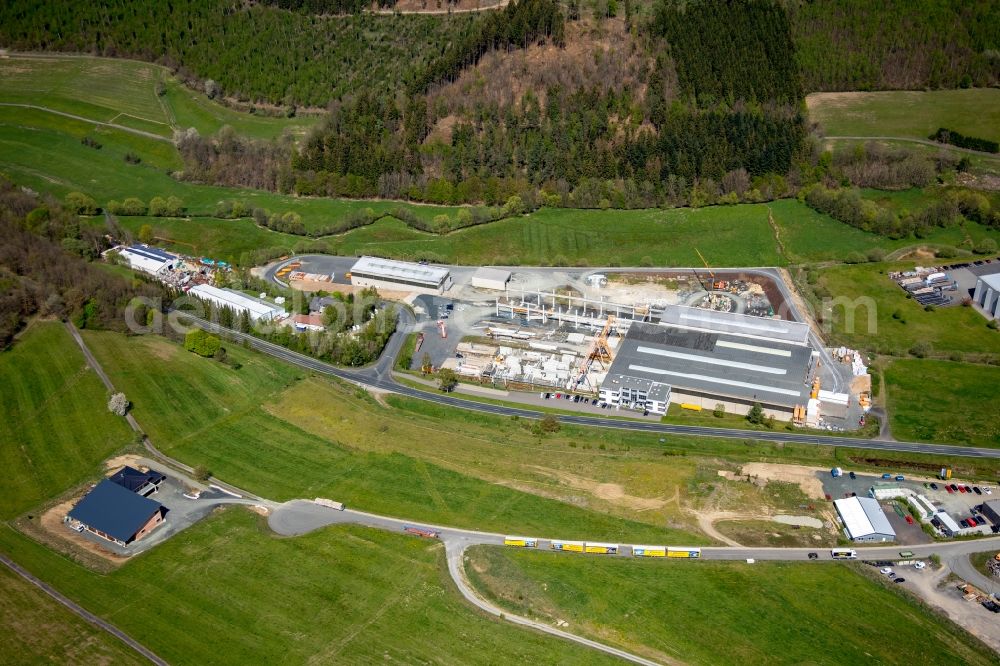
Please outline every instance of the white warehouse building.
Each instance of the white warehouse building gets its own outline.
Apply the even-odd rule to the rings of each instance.
[[[127,247],[122,246],[114,250],[124,259],[128,262],[130,268],[156,276],[163,268],[172,269],[178,257],[160,249],[141,244],[134,244]]]
[[[235,290],[220,288],[204,284],[199,284],[191,288],[188,293],[210,302],[221,307],[230,307],[237,314],[247,311],[252,322],[269,321],[284,316],[285,312],[281,307],[263,300],[251,297]]]
[[[351,284],[356,286],[381,288],[390,290],[405,291],[432,294],[441,294],[452,286],[453,282],[449,269],[428,265],[366,256],[360,258],[352,267],[350,273]]]
[[[502,291],[506,291],[507,285],[511,279],[512,275],[511,271],[504,269],[481,267],[476,270],[471,279],[471,286],[477,288]]]
[[[843,522],[846,535],[853,541],[870,542],[877,542],[894,541],[896,537],[894,530],[876,499],[865,497],[850,497],[850,498],[834,500],[834,505]]]
[[[1000,319],[1000,272],[978,276],[977,283],[973,295],[973,300],[977,305],[981,307],[986,316],[993,319]]]

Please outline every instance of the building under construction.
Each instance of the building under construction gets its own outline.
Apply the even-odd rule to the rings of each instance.
[[[639,304],[630,305],[553,292],[533,291],[522,291],[517,294],[509,294],[496,299],[496,317],[544,324],[553,323],[587,327],[595,331],[603,329],[609,317],[613,316],[619,322],[623,333],[630,321],[650,321],[651,311],[648,306]]]

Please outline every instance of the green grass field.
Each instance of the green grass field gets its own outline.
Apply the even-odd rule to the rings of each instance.
[[[480,529],[574,536],[601,534],[611,538],[700,540],[685,528],[676,506],[640,511],[629,504],[602,501],[597,495],[565,487],[554,471],[578,472],[584,463],[588,474],[600,470],[608,482],[625,482],[642,469],[644,475],[626,487],[635,494],[660,493],[679,485],[688,465],[654,463],[659,472],[653,479],[645,478],[654,466],[649,460],[624,463],[597,448],[586,454],[569,449],[570,437],[542,444],[519,424],[466,427],[442,441],[440,433],[455,430],[438,418],[388,409],[353,390],[319,379],[301,379],[299,370],[234,346],[229,353],[244,365],[239,371],[190,353],[164,339],[150,336],[127,338],[117,333],[85,332],[85,338],[111,378],[134,401],[133,413],[159,449],[192,465],[203,464],[221,478],[275,500],[328,496],[370,511]]]
[[[612,663],[598,653],[477,615],[458,595],[446,574],[442,547],[436,542],[360,528],[329,528],[302,537],[281,539],[268,532],[262,518],[242,509],[227,509],[186,530],[108,575],[97,575],[49,551],[6,527],[0,528],[0,549],[91,611],[106,618],[172,664],[327,663],[517,663],[531,658],[546,663]]]
[[[175,129],[195,128],[203,135],[213,134],[226,124],[242,135],[260,138],[274,138],[287,130],[299,136],[321,119],[318,115],[293,118],[270,117],[239,112],[212,101],[203,94],[188,89],[173,78],[165,67],[136,61],[105,58],[43,54],[17,54],[0,61],[0,103],[30,104],[80,116],[93,120],[118,124],[170,137]],[[158,96],[155,89],[158,82],[164,87],[164,95]]]
[[[580,632],[667,663],[714,664],[722,663],[765,664],[925,663],[931,654],[935,663],[994,664],[995,654],[955,625],[913,602],[907,595],[837,564],[730,563],[696,562],[634,561],[479,547],[471,551],[466,570],[481,591],[511,611],[549,621],[566,620],[569,631]]]
[[[108,634],[94,627],[69,611],[31,584],[23,580],[4,566],[0,566],[0,646],[0,657],[5,663],[38,664],[46,663],[105,664],[139,665],[148,663],[145,659]]]
[[[1000,141],[1000,90],[985,88],[926,91],[908,91],[817,93],[806,96],[811,120],[819,123],[826,134],[832,136],[882,136],[926,139],[940,127],[952,129],[966,135]]]
[[[947,361],[904,359],[891,361],[885,372],[888,403],[892,432],[897,439],[948,442],[978,446],[1000,447],[1000,426],[996,418],[1000,411],[1000,398],[996,390],[1000,383],[1000,368]]]
[[[0,486],[0,518],[9,519],[35,506],[45,499],[62,492],[95,472],[101,460],[131,441],[131,432],[124,420],[108,412],[106,392],[99,379],[85,364],[84,358],[68,333],[59,322],[36,322],[9,351],[0,352],[0,384],[4,398],[0,403],[0,465],[5,471],[5,480]]]
[[[888,278],[887,273],[893,270],[912,270],[914,262],[891,264],[867,264],[831,267],[820,272],[818,284],[826,288],[839,304],[833,310],[831,342],[883,353],[904,354],[920,342],[930,343],[933,353],[946,354],[950,352],[1000,354],[1000,334],[987,328],[985,319],[974,309],[960,306],[941,308],[928,312]]]

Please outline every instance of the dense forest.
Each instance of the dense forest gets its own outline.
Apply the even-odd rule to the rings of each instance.
[[[327,106],[328,118],[301,143],[249,141],[225,132],[216,137],[183,136],[178,143],[186,179],[312,195],[401,198],[438,203],[482,203],[514,210],[542,205],[629,207],[765,200],[815,181],[816,150],[808,143],[802,100],[805,92],[821,89],[982,85],[999,81],[997,2],[831,0],[823,3],[788,0],[654,0],[651,4],[546,0],[515,0],[501,10],[448,16],[376,15],[351,0],[268,0],[262,4],[220,0],[157,0],[143,4],[106,0],[80,5],[57,0],[42,5],[14,0],[0,6],[0,45],[129,55],[165,62],[198,87],[212,78],[225,94],[246,100]],[[843,171],[852,183],[910,185],[927,174],[928,161],[855,165]]]
[[[82,3],[65,0],[7,0],[0,4],[0,45],[21,50],[75,51],[110,56],[126,56],[159,62],[177,69],[178,74],[197,87],[212,79],[225,95],[247,101],[306,106],[324,106],[330,101],[363,89],[385,94],[413,84],[417,76],[473,28],[480,17],[470,14],[432,16],[359,14],[343,16],[318,16],[251,2],[245,3],[234,0],[151,0],[143,3],[126,0],[98,0]]]
[[[107,246],[104,236],[87,225],[81,225],[77,215],[61,207],[57,202],[42,200],[34,194],[25,193],[0,177],[0,349],[5,348],[30,317],[37,314],[72,319],[82,328],[106,328],[125,330],[124,308],[133,297],[141,295],[154,298],[163,295],[161,287],[153,284],[133,284],[88,262]]]
[[[788,3],[797,58],[807,92],[824,91],[977,87],[1000,84],[1000,4],[994,0],[843,0],[811,1],[796,0]]]

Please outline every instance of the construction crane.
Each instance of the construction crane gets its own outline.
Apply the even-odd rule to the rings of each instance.
[[[711,279],[710,287],[706,287],[702,280],[702,285],[705,291],[711,291],[714,286],[715,280],[714,272],[712,270],[709,264],[705,258],[699,250],[695,247],[694,249],[708,271]]]
[[[580,371],[575,381],[575,385],[579,385],[585,378],[591,366],[595,360],[599,361],[605,368],[609,366],[613,357],[608,339],[611,332],[615,330],[616,318],[614,315],[608,315],[605,325],[601,332],[595,336],[588,350],[586,358],[581,365]]]

